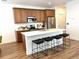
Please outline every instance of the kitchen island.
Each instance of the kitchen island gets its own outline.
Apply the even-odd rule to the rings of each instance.
[[[57,29],[53,28],[55,29],[47,29],[34,31],[24,32],[22,32],[22,34],[25,39],[24,42],[25,40],[26,51],[26,55],[28,55],[32,54],[32,40],[41,39],[42,38],[54,36],[60,34],[61,34],[66,30],[64,29]],[[60,44],[64,43],[62,41],[62,37],[60,40]],[[40,51],[40,50],[39,49],[39,51]]]

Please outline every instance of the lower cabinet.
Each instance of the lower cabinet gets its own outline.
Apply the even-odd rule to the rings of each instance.
[[[20,33],[22,32],[26,32],[30,30],[18,30],[20,31],[16,31],[16,38],[18,43],[21,42],[23,43],[23,47],[26,52],[26,47],[25,40],[25,36]]]
[[[16,31],[16,36],[17,42],[23,42],[23,38],[21,32],[27,32],[29,30],[18,30],[20,31]]]

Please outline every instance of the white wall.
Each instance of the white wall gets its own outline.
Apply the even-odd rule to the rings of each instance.
[[[10,4],[5,3],[7,2],[2,2],[0,5],[0,33],[2,36],[2,43],[5,43],[17,41],[15,39],[15,33],[14,29],[15,29],[14,25],[14,21],[13,14],[12,5]]]
[[[67,3],[66,8],[67,6],[67,19],[66,23],[69,23],[69,25],[66,25],[67,31],[69,33],[70,33],[72,39],[79,40],[79,0],[74,0],[74,1]]]

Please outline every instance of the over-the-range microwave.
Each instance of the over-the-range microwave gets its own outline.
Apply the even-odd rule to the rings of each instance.
[[[36,17],[27,17],[27,22],[30,23],[37,22],[37,21]]]

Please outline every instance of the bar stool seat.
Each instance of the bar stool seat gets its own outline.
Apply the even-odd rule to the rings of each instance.
[[[63,37],[59,35],[57,35],[56,34],[55,39],[59,39]]]
[[[51,41],[53,39],[51,37],[47,37],[46,39],[45,37],[45,41]]]
[[[44,40],[42,39],[38,39],[36,40],[31,41],[35,43],[37,44],[40,44],[44,42]]]
[[[60,36],[66,37],[70,35],[66,33],[62,33],[64,34],[60,34]]]

